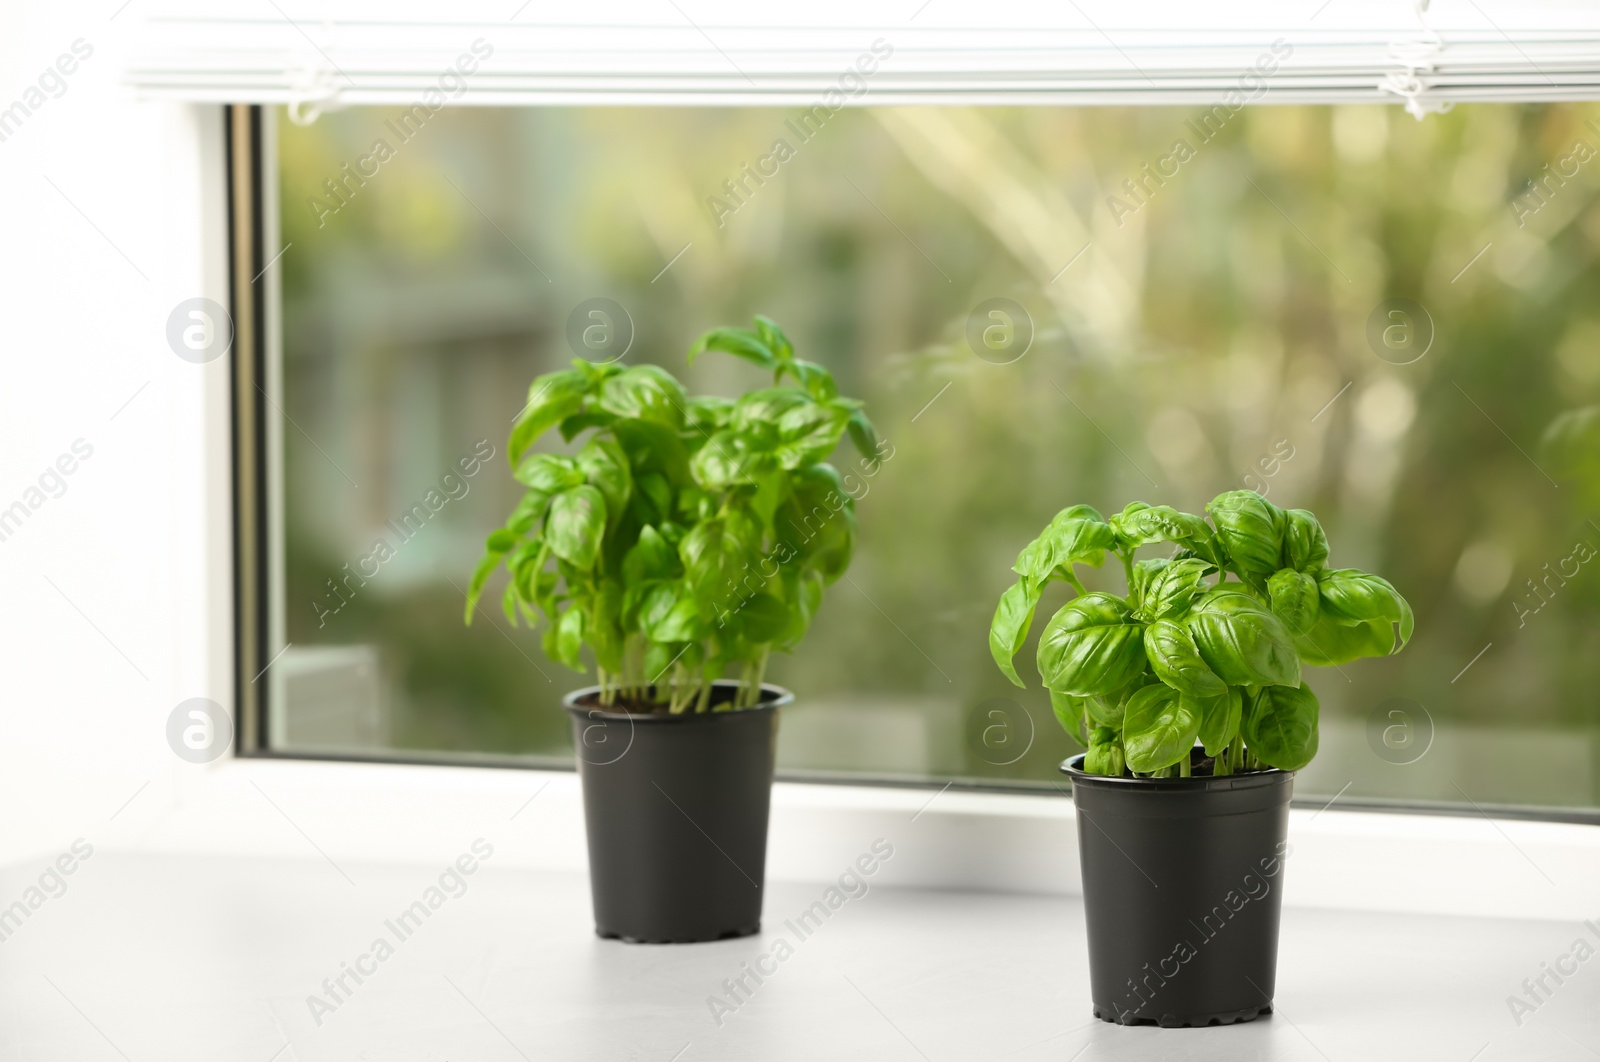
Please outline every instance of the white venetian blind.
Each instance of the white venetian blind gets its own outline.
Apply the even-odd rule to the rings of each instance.
[[[1458,101],[1600,98],[1600,5],[1585,0],[1235,0],[1221,3],[974,0],[773,3],[673,0],[560,4],[544,0],[459,0],[455,2],[250,0],[224,6],[192,0],[148,0],[128,78],[143,94],[207,101],[293,103],[308,113],[338,105],[414,102],[440,84],[458,102],[485,104],[811,105],[831,92],[844,104],[989,103],[1121,104],[1218,102],[1230,91],[1257,102],[1404,102],[1418,115]],[[476,62],[471,74],[447,74],[464,52]]]

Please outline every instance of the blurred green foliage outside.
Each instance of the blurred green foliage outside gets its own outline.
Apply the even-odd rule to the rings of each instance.
[[[460,623],[461,594],[482,540],[520,493],[505,467],[503,440],[532,377],[574,357],[569,319],[585,300],[611,299],[632,337],[626,359],[663,364],[694,389],[730,394],[762,382],[758,371],[712,358],[686,368],[683,350],[704,329],[768,314],[867,407],[895,453],[859,493],[860,547],[849,577],[832,587],[805,646],[768,671],[799,698],[785,719],[779,759],[790,770],[1053,787],[1056,763],[1074,751],[1038,687],[1016,691],[992,665],[987,624],[1016,552],[1058,508],[1085,501],[1109,513],[1138,498],[1196,510],[1216,492],[1243,486],[1320,514],[1341,564],[1385,573],[1415,605],[1418,634],[1400,657],[1309,672],[1323,705],[1323,753],[1300,779],[1299,795],[1590,808],[1600,805],[1600,578],[1577,545],[1600,549],[1600,493],[1543,466],[1538,441],[1558,414],[1600,400],[1599,158],[1577,163],[1576,141],[1600,147],[1592,106],[1475,105],[1417,122],[1395,106],[1249,108],[1202,141],[1187,109],[847,109],[802,142],[782,109],[445,109],[402,140],[388,108],[346,109],[305,128],[276,120],[284,348],[283,628],[294,647],[370,646],[383,725],[369,752],[570,756],[560,694],[587,681],[543,658],[536,638],[493,613],[467,630]],[[392,550],[373,576],[330,589],[383,539]],[[433,491],[445,502],[405,538],[393,523]],[[757,168],[781,138],[793,155],[769,176]],[[459,463],[485,440],[496,453],[469,477]]]

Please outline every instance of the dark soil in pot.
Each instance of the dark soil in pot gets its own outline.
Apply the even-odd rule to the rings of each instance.
[[[1177,1027],[1246,1022],[1272,1010],[1284,866],[1290,852],[1286,837],[1293,772],[1270,770],[1215,777],[1198,774],[1206,760],[1196,748],[1193,777],[1161,779],[1098,776],[1082,772],[1082,755],[1068,760],[1060,769],[1071,778],[1076,806],[1094,1015],[1109,1022]]]
[[[719,679],[711,693],[711,712],[678,714],[633,712],[599,706],[597,687],[574,691],[562,702],[571,717],[583,791],[596,933],[603,937],[643,943],[699,942],[750,935],[760,929],[770,794],[774,769],[778,708],[792,700],[792,693],[766,685],[756,707],[715,711],[732,700],[738,684]]]

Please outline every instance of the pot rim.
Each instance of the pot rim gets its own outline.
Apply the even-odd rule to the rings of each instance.
[[[1186,778],[1140,778],[1091,774],[1081,768],[1087,753],[1081,753],[1064,760],[1057,769],[1069,777],[1073,786],[1107,790],[1188,793],[1261,788],[1273,786],[1293,777],[1296,772],[1272,768],[1266,770],[1223,776],[1193,776]]]
[[[581,698],[599,693],[599,685],[592,685],[570,691],[562,697],[562,708],[574,716],[589,719],[601,719],[653,725],[681,725],[704,724],[772,711],[794,702],[794,693],[786,688],[768,683],[761,683],[762,698],[756,705],[727,711],[685,712],[676,715],[660,713],[642,714],[611,710],[577,703]],[[738,680],[720,678],[712,681],[713,687],[730,688],[742,685]]]

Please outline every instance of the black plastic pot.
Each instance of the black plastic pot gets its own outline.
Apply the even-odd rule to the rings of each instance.
[[[793,700],[789,690],[764,685],[758,706],[732,711],[647,715],[600,709],[596,687],[574,691],[562,703],[571,716],[583,792],[595,923],[598,936],[642,943],[698,942],[750,935],[760,929],[768,821],[779,707]],[[710,698],[712,706],[730,701],[738,684],[719,679]]]
[[[1284,865],[1290,853],[1286,837],[1293,773],[1273,770],[1220,777],[1142,779],[1084,774],[1081,754],[1060,766],[1070,778],[1076,807],[1094,1015],[1123,1025],[1200,1026],[1248,1021],[1272,1010]]]

